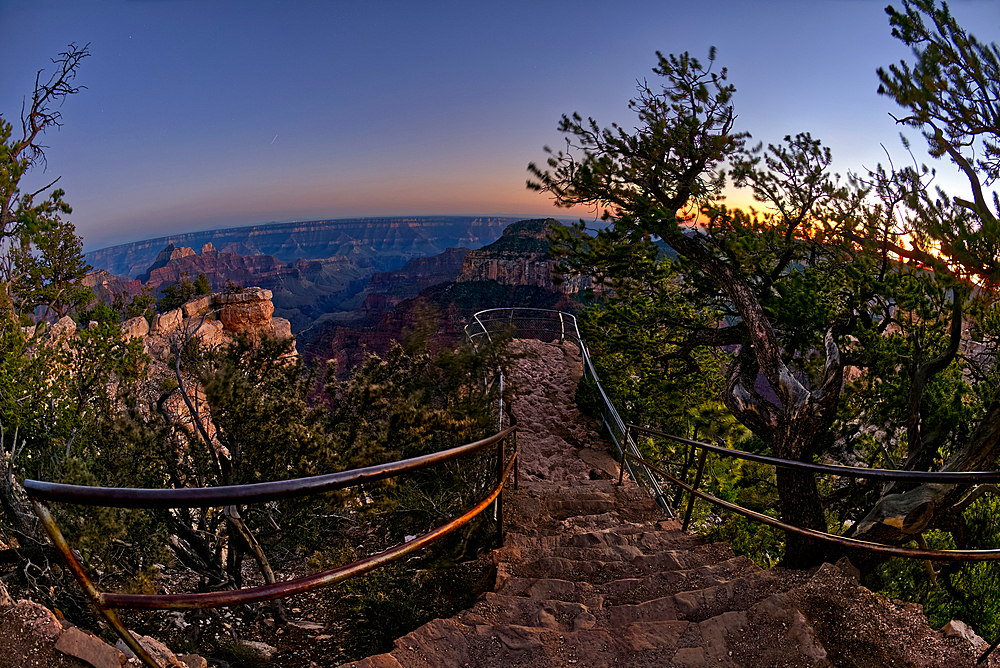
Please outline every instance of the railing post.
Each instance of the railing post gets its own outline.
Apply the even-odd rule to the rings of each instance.
[[[503,504],[504,492],[502,488],[496,500],[495,511],[495,517],[497,528],[497,544],[502,547],[503,541]],[[505,443],[506,439],[501,439],[497,447],[497,480],[498,484],[503,484],[503,479],[505,462]]]
[[[621,449],[621,458],[618,485],[619,487],[623,485],[624,472],[626,467],[626,460],[631,427],[626,427],[625,437],[623,446]]]
[[[695,445],[688,444],[685,455],[685,459],[680,476],[680,480],[685,483],[687,483],[687,476],[690,469],[693,464],[695,453]],[[683,492],[683,488],[678,488],[673,503],[675,509],[680,504]]]
[[[693,490],[698,490],[700,486],[707,455],[707,450],[703,448],[700,454],[698,467],[695,480],[692,486]],[[687,531],[696,497],[692,492],[686,510],[684,520],[682,526],[682,530]]]
[[[34,509],[42,525],[56,549],[61,553],[64,561],[91,603],[108,623],[123,642],[129,647],[139,660],[149,668],[159,668],[159,664],[155,661],[121,621],[114,609],[105,604],[102,594],[97,590],[60,531],[47,507],[35,498],[31,498]]]
[[[563,344],[565,341],[565,323],[563,313],[559,311],[559,318],[561,327],[560,338],[560,344]]]
[[[517,431],[515,430],[512,434],[514,445],[514,453],[515,461],[513,466],[514,472],[514,488],[516,491],[519,487],[519,449],[517,439]]]

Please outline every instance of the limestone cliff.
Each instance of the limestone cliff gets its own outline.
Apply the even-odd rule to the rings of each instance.
[[[221,252],[233,252],[241,255],[270,254],[283,263],[299,259],[321,259],[343,256],[357,260],[364,259],[381,272],[401,267],[410,258],[438,254],[450,247],[478,248],[497,239],[505,226],[516,218],[444,216],[440,217],[362,218],[262,225],[198,232],[164,237],[87,252],[87,261],[96,269],[103,269],[113,274],[134,277],[148,269],[168,243],[178,247],[200,248],[208,242]]]
[[[574,276],[557,285],[553,278],[553,270],[558,262],[549,254],[551,229],[562,224],[553,219],[536,219],[520,221],[509,225],[497,241],[467,255],[458,281],[495,281],[503,285],[522,286],[535,286],[568,294],[576,294],[589,285],[589,279]]]

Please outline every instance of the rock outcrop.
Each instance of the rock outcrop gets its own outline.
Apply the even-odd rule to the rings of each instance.
[[[148,353],[153,360],[164,361],[169,358],[173,345],[185,337],[196,337],[203,346],[214,346],[225,345],[242,332],[257,337],[273,337],[283,340],[292,337],[290,323],[287,319],[273,317],[274,308],[271,291],[255,287],[232,292],[216,293],[196,297],[179,308],[157,315],[144,335],[141,318],[132,319],[123,324],[125,335],[131,337],[142,336]]]
[[[567,294],[576,294],[590,285],[589,279],[581,277],[571,277],[557,284],[553,279],[553,270],[558,262],[549,254],[551,230],[553,226],[562,226],[555,219],[536,219],[516,222],[508,226],[499,240],[467,255],[458,281],[495,281],[503,285],[534,286]]]

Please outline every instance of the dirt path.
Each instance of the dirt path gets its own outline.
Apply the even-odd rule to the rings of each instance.
[[[513,350],[523,356],[512,369],[509,380],[514,389],[513,412],[518,422],[518,440],[520,451],[520,474],[522,480],[573,481],[617,477],[617,464],[607,451],[606,443],[595,429],[600,426],[584,417],[577,408],[575,398],[577,384],[582,374],[582,363],[578,348],[572,344],[546,344],[536,340],[517,340],[512,345]]]

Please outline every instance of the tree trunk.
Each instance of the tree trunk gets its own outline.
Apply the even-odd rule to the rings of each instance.
[[[29,553],[43,551],[49,544],[40,529],[36,515],[27,500],[23,489],[13,476],[9,464],[9,455],[6,451],[0,450],[0,503],[22,551]]]
[[[777,472],[780,518],[784,523],[825,532],[827,528],[814,474],[780,467]],[[812,540],[786,531],[785,552],[781,565],[788,568],[805,569],[821,563],[825,560],[827,548],[822,542]]]

